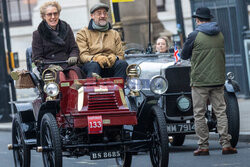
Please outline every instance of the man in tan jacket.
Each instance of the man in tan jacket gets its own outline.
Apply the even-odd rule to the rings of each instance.
[[[87,77],[92,77],[92,73],[95,73],[103,77],[122,77],[126,80],[126,69],[128,65],[124,58],[124,52],[122,46],[121,40],[118,32],[112,29],[111,24],[107,21],[108,17],[108,12],[109,8],[106,4],[100,3],[95,5],[90,9],[91,19],[88,26],[80,30],[77,34],[76,39],[80,52],[80,60],[84,64],[82,68],[87,75]]]

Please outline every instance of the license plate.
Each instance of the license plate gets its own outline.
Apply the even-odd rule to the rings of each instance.
[[[176,124],[167,124],[167,131],[172,133],[185,132],[195,132],[195,127],[194,123],[180,123]]]
[[[103,125],[102,116],[89,116],[87,117],[88,121],[88,133],[91,134],[99,134],[103,132]]]
[[[121,156],[120,151],[100,151],[98,152],[90,152],[90,158],[91,160],[102,159],[114,158],[119,157]]]

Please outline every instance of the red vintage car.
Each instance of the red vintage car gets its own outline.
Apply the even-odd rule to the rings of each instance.
[[[12,143],[8,147],[13,150],[15,165],[25,167],[30,166],[31,148],[42,153],[44,166],[53,166],[57,167],[62,166],[62,156],[73,157],[77,157],[86,155],[90,156],[91,160],[110,158],[115,158],[118,166],[131,166],[132,156],[140,152],[144,152],[149,151],[152,165],[158,167],[167,167],[169,158],[167,125],[163,110],[158,106],[157,101],[165,91],[165,87],[154,86],[154,89],[162,89],[155,95],[154,90],[143,93],[144,99],[142,103],[137,104],[136,98],[141,92],[138,76],[138,66],[134,64],[129,66],[127,70],[128,78],[126,86],[125,81],[121,78],[93,78],[64,81],[57,84],[55,81],[55,72],[49,69],[44,71],[40,80],[29,67],[28,73],[32,79],[33,83],[39,90],[39,95],[34,101],[26,103],[15,103],[16,114],[13,121],[12,132]],[[155,77],[153,81],[148,84],[156,84],[158,80],[161,84],[166,81],[160,77]]]

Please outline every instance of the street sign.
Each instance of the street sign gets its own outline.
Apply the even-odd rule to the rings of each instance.
[[[122,2],[133,2],[135,0],[112,0],[113,3]]]

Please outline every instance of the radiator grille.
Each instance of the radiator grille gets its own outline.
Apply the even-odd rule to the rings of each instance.
[[[165,76],[167,79],[169,83],[169,85],[168,89],[166,93],[170,93],[187,92],[191,92],[190,81],[190,66],[172,66],[174,67],[170,67],[165,70]]]
[[[103,110],[118,109],[118,105],[116,97],[114,92],[110,92],[108,93],[104,93],[100,94],[94,93],[90,93],[88,99],[88,110]]]
[[[165,70],[165,76],[168,80],[169,84],[169,87],[166,93],[168,94],[175,93],[180,93],[179,95],[167,95],[165,99],[166,101],[166,113],[168,117],[190,116],[194,115],[193,114],[193,109],[191,106],[190,110],[186,111],[187,112],[182,112],[178,109],[177,104],[176,102],[178,97],[182,95],[181,94],[182,92],[189,93],[190,93],[190,94],[185,96],[190,97],[188,98],[192,99],[191,96],[190,78],[190,66],[172,66],[174,67],[170,67]]]

